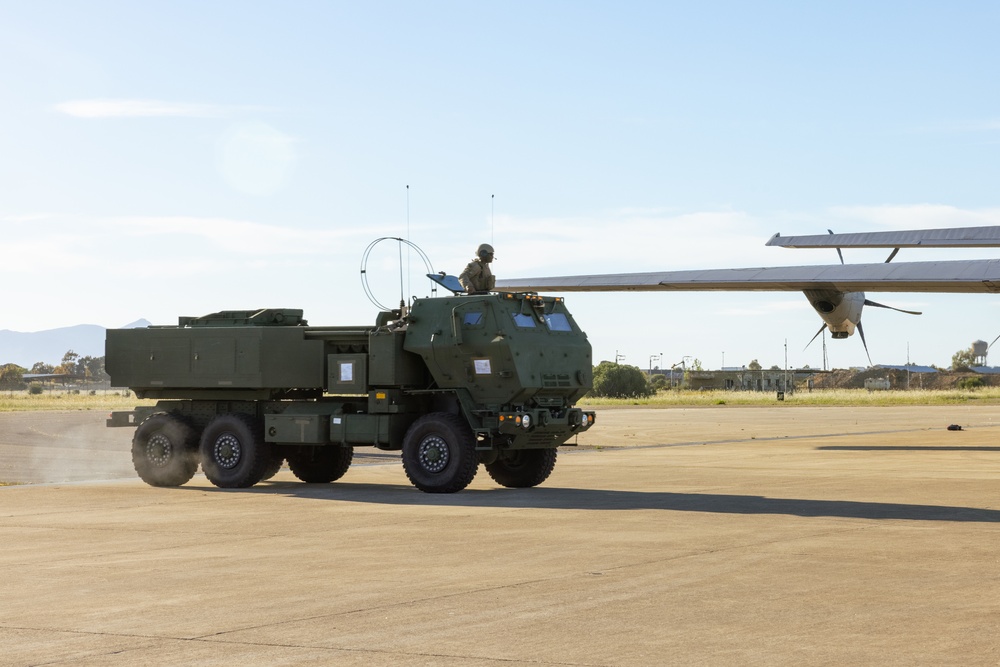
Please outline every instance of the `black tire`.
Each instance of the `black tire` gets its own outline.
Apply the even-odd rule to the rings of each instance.
[[[432,413],[416,420],[407,431],[402,445],[402,462],[407,476],[413,485],[424,492],[433,493],[454,493],[462,490],[470,484],[478,469],[478,458],[475,448],[475,436],[466,422],[458,416],[445,413]]]
[[[514,450],[501,452],[494,462],[485,465],[487,471],[491,478],[499,484],[509,488],[527,488],[537,486],[546,480],[553,470],[557,456],[557,451],[554,447],[547,449],[536,449]]]
[[[248,488],[259,482],[273,462],[273,449],[271,443],[265,443],[260,425],[251,416],[244,414],[223,414],[215,417],[207,426],[202,434],[199,447],[203,472],[215,486],[222,488]]]
[[[265,481],[270,479],[278,473],[285,460],[283,453],[279,450],[278,446],[270,445],[271,453],[271,458],[262,476],[261,481]]]
[[[341,478],[347,471],[351,464],[353,457],[353,448],[335,445],[317,446],[302,447],[287,456],[289,466],[294,475],[300,480],[307,483],[329,483]]]
[[[190,480],[197,470],[198,462],[194,429],[186,422],[174,415],[166,413],[156,413],[146,418],[137,428],[132,441],[132,457],[134,468],[141,479],[151,486],[162,487],[180,486]]]

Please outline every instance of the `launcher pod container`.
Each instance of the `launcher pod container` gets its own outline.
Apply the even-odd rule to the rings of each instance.
[[[328,484],[344,475],[351,463],[354,447],[369,446],[384,450],[401,450],[404,470],[414,486],[428,493],[460,492],[473,480],[480,462],[499,485],[517,488],[541,484],[553,470],[558,447],[594,424],[595,415],[573,406],[592,386],[591,346],[560,299],[517,292],[415,299],[408,312],[380,312],[374,326],[308,326],[301,310],[224,311],[200,317],[181,317],[178,325],[107,331],[105,365],[115,387],[129,387],[140,398],[157,400],[156,406],[112,413],[107,426],[136,426],[131,452],[137,474],[152,486],[177,486],[190,480],[199,466],[214,485],[227,488],[249,487],[274,475],[285,461],[300,481]]]

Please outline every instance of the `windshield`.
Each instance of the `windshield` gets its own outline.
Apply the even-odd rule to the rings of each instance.
[[[553,313],[544,316],[545,321],[551,331],[573,331],[566,315],[562,313]]]
[[[512,313],[512,316],[516,325],[521,328],[535,328],[536,324],[534,318],[530,315],[519,313]]]

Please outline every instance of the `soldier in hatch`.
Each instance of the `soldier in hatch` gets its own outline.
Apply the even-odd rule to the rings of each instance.
[[[479,246],[476,251],[477,257],[470,262],[459,277],[459,281],[463,288],[470,294],[490,292],[495,286],[495,278],[489,266],[494,258],[494,250],[492,246],[484,243]]]

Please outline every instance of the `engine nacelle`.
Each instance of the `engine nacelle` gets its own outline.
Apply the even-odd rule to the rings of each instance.
[[[846,338],[854,334],[857,324],[860,320],[865,300],[865,294],[861,292],[843,292],[828,290],[805,290],[805,295],[816,312],[826,324],[832,338],[839,339]]]

